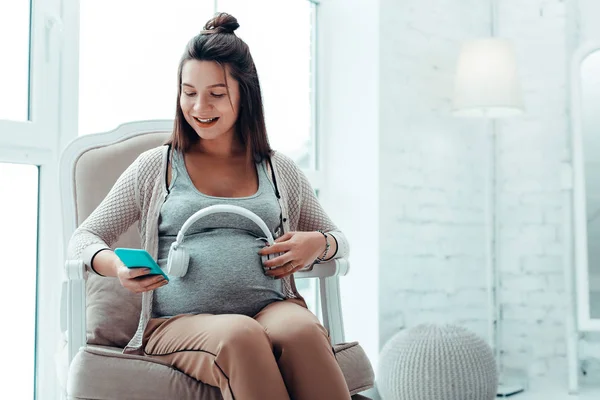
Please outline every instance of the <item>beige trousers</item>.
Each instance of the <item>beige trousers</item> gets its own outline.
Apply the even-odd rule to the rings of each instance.
[[[150,321],[144,335],[145,352],[149,356],[158,358],[200,381],[219,388],[225,400],[287,400],[350,400],[349,391],[343,375],[334,355],[327,332],[318,319],[306,306],[303,300],[289,299],[272,303],[252,318],[237,314],[214,315],[208,314],[192,315],[186,314],[167,319],[157,318]]]

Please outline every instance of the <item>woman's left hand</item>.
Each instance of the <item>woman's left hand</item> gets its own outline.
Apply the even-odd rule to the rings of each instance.
[[[267,246],[258,252],[259,256],[278,253],[284,253],[277,257],[263,263],[265,270],[265,274],[273,277],[279,279],[292,274],[304,267],[313,263],[315,259],[323,254],[325,250],[325,240],[323,235],[319,232],[289,232],[276,239],[272,246]]]

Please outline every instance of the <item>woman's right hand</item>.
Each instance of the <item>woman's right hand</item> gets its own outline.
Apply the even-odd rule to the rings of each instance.
[[[167,284],[169,282],[161,275],[148,275],[150,270],[146,268],[128,268],[120,261],[116,267],[117,277],[123,287],[135,293],[141,293],[159,288]]]

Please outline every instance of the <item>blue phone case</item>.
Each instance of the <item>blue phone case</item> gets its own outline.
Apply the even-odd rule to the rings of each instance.
[[[120,248],[116,248],[114,252],[128,268],[150,268],[150,275],[161,275],[168,281],[170,280],[165,273],[149,254],[148,252],[142,249]]]

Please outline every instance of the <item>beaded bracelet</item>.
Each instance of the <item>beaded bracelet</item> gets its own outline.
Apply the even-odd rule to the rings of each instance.
[[[322,256],[317,258],[315,261],[316,264],[318,264],[324,261],[325,261],[327,255],[330,248],[330,245],[326,234],[321,230],[317,230],[317,232],[320,232],[324,236],[326,243],[326,248]]]

